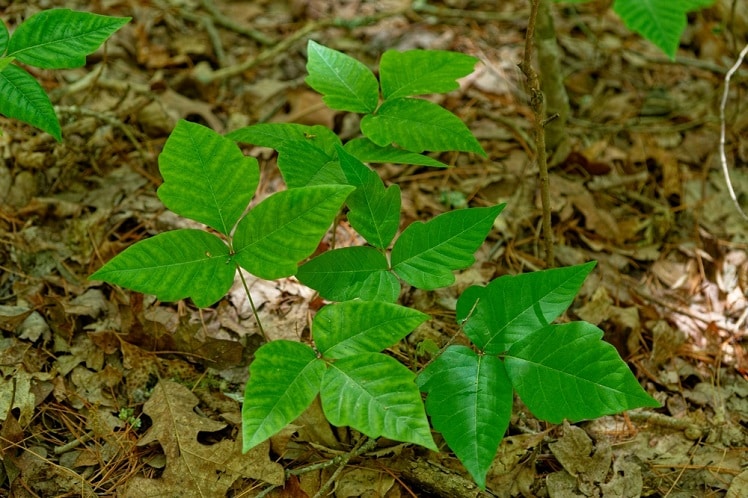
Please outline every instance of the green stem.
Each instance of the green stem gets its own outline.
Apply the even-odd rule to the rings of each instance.
[[[237,269],[251,307],[251,309],[257,324],[260,332],[263,338],[267,342],[269,342],[268,338],[266,334],[260,319],[255,305],[251,296],[246,280],[240,267],[237,264]]]

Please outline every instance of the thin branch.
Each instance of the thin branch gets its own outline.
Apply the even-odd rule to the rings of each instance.
[[[264,45],[271,45],[275,43],[275,40],[260,31],[247,27],[235,22],[220,11],[213,2],[212,0],[201,0],[201,6],[210,13],[215,23],[223,27],[243,35],[247,36]]]
[[[372,449],[376,446],[377,442],[375,438],[369,438],[363,435],[361,439],[351,452],[341,455],[342,458],[338,461],[338,467],[324,484],[320,488],[314,496],[314,498],[321,498],[326,495],[328,490],[339,477],[351,458],[358,456]]]
[[[542,227],[545,250],[545,261],[549,268],[555,266],[554,245],[551,220],[550,192],[544,127],[545,119],[545,111],[544,98],[540,85],[539,77],[532,64],[534,48],[535,28],[540,2],[546,0],[532,0],[530,14],[525,39],[524,59],[519,66],[526,78],[531,107],[534,115],[534,131],[536,146],[536,160],[538,165],[542,207]]]
[[[748,221],[748,216],[743,210],[738,200],[730,178],[725,150],[726,138],[726,109],[729,90],[729,83],[732,76],[738,69],[741,65],[748,52],[748,43],[740,53],[737,62],[726,72],[724,80],[725,84],[720,107],[720,121],[721,125],[720,134],[720,143],[719,148],[721,165],[730,196],[737,210],[744,219]]]
[[[329,460],[327,460],[303,467],[285,471],[286,480],[293,475],[299,475],[333,466],[339,466],[328,481],[320,488],[315,496],[323,496],[351,459],[359,456],[375,448],[377,443],[376,439],[362,436],[354,448]],[[257,495],[257,498],[264,498],[272,491],[284,485],[272,485]]]

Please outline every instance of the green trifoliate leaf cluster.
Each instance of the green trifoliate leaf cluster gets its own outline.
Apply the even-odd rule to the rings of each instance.
[[[245,156],[233,141],[197,124],[181,120],[168,139],[158,162],[165,181],[157,192],[165,206],[181,216],[202,222],[218,234],[192,229],[173,230],[139,242],[115,257],[90,277],[113,283],[169,301],[191,297],[197,306],[208,306],[222,298],[231,286],[238,266],[261,278],[274,279],[295,274],[299,262],[311,255],[330,226],[346,198],[354,188],[346,185],[318,185],[276,192],[245,213],[259,182],[259,167],[255,158]]]
[[[131,19],[127,17],[111,17],[63,9],[53,9],[37,13],[18,26],[11,37],[5,24],[0,21],[0,114],[23,121],[48,133],[57,140],[61,140],[61,128],[53,107],[43,88],[27,71],[11,62],[16,61],[31,66],[47,69],[77,68],[85,65],[86,56],[94,52],[108,38]]]
[[[133,245],[91,276],[172,301],[190,296],[199,307],[213,304],[228,291],[238,267],[270,280],[293,275],[334,303],[321,308],[311,322],[313,346],[289,341],[273,341],[259,348],[251,365],[242,412],[243,445],[245,452],[285,428],[318,397],[329,423],[353,428],[370,437],[384,437],[436,449],[427,417],[481,487],[510,419],[514,391],[537,417],[556,423],[564,419],[576,421],[658,403],[643,390],[613,347],[601,341],[602,331],[587,322],[552,324],[570,305],[595,263],[497,278],[486,285],[467,288],[456,303],[456,319],[472,346],[448,346],[418,376],[383,351],[398,342],[429,318],[425,314],[396,304],[403,283],[429,291],[454,284],[456,271],[470,266],[504,206],[473,207],[447,212],[425,222],[416,221],[401,230],[401,199],[398,185],[386,185],[367,162],[406,163],[441,167],[445,165],[421,152],[456,149],[482,153],[482,149],[459,119],[439,106],[413,96],[456,89],[456,79],[470,72],[475,59],[457,53],[424,51],[386,52],[381,59],[379,81],[366,66],[343,54],[310,41],[308,81],[334,109],[362,113],[362,136],[345,143],[327,127],[277,123],[248,126],[223,137],[202,126],[181,120],[169,138],[158,161],[165,182],[157,192],[164,205],[176,213],[204,224],[209,230],[185,229],[163,233]],[[232,140],[270,147],[278,151],[278,166],[289,189],[275,193],[248,209],[259,183],[258,161],[244,155]],[[331,249],[308,259],[341,211],[366,245]],[[427,393],[425,408],[419,390]]]
[[[372,438],[383,436],[391,439],[414,443],[436,451],[419,392],[414,382],[415,375],[398,361],[379,352],[395,344],[428,318],[426,314],[390,303],[360,301],[356,300],[326,306],[319,311],[312,321],[312,332],[317,349],[291,341],[274,341],[260,347],[250,368],[250,379],[246,387],[243,411],[243,443],[245,452],[277,433],[297,418],[319,395],[324,413],[333,425],[351,427]]]
[[[585,321],[557,325],[551,324],[571,303],[594,263],[582,265],[497,278],[484,287],[476,286],[466,289],[457,303],[457,318],[476,350],[462,346],[451,346],[424,369],[416,381],[427,394],[426,408],[434,428],[442,433],[446,441],[480,486],[485,487],[485,477],[509,423],[514,390],[536,417],[554,423],[590,419],[639,407],[656,407],[660,404],[645,392],[612,345],[601,341],[603,331]]]

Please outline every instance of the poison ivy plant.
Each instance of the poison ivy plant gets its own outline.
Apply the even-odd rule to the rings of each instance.
[[[393,304],[380,302],[348,301],[323,307],[312,320],[312,332],[316,348],[290,341],[274,341],[260,347],[250,368],[250,379],[246,387],[242,416],[244,451],[248,450],[280,431],[302,413],[316,396],[320,396],[324,413],[333,425],[352,427],[372,438],[383,436],[391,439],[413,443],[436,450],[413,373],[403,365],[380,351],[395,344],[429,317],[421,312]]]
[[[612,346],[601,341],[602,331],[584,322],[552,324],[571,303],[595,263],[499,278],[485,285],[466,288],[457,302],[456,319],[473,346],[449,346],[418,375],[383,351],[397,343],[429,318],[425,313],[396,304],[403,284],[427,290],[450,286],[455,282],[454,272],[470,266],[505,205],[459,209],[401,227],[399,186],[386,184],[366,162],[406,162],[423,165],[444,166],[420,152],[453,148],[482,153],[482,149],[463,124],[451,113],[413,95],[454,90],[457,78],[470,71],[475,59],[447,52],[385,52],[380,63],[380,81],[363,63],[310,41],[308,82],[336,109],[363,113],[362,136],[343,144],[336,134],[324,127],[289,124],[260,124],[238,130],[224,137],[200,125],[180,120],[165,145],[158,162],[164,181],[157,194],[167,208],[208,228],[167,231],[137,243],[112,259],[90,277],[173,300],[191,297],[198,307],[213,304],[227,292],[239,267],[267,280],[294,275],[332,303],[321,308],[311,321],[313,345],[281,340],[263,344],[251,365],[242,411],[243,448],[247,451],[292,423],[318,397],[330,424],[351,427],[371,438],[384,437],[437,450],[429,427],[438,430],[481,487],[510,419],[514,391],[537,416],[554,423],[567,419],[575,421],[643,406],[656,406]],[[278,165],[289,188],[273,194],[248,209],[259,182],[258,162],[242,153],[233,140],[271,147],[279,152]],[[331,249],[308,259],[345,205],[348,224],[361,236],[366,245]],[[427,393],[425,408],[419,390]]]
[[[93,53],[102,43],[132,18],[126,17],[113,17],[73,11],[68,9],[53,9],[40,12],[30,17],[15,29],[11,37],[4,23],[0,22],[0,94],[0,114],[23,121],[52,135],[57,141],[61,141],[61,128],[53,107],[43,88],[27,71],[11,62],[15,61],[31,66],[47,69],[77,68],[85,65],[86,55]]]
[[[243,215],[259,183],[259,168],[256,159],[244,156],[234,142],[203,126],[181,120],[168,139],[159,158],[159,166],[165,181],[158,190],[158,196],[167,208],[180,215],[200,222],[215,230],[218,234],[196,229],[181,229],[163,233],[136,243],[111,260],[89,278],[116,284],[169,301],[190,297],[199,306],[208,306],[219,300],[231,287],[237,268],[241,267],[262,278],[278,278],[293,275],[299,262],[311,255],[334,219],[346,198],[355,188],[343,185],[320,185],[282,191],[272,194]]]
[[[414,50],[403,52],[391,50],[384,53],[380,61],[379,82],[371,70],[354,58],[310,40],[308,44],[307,83],[323,95],[324,102],[332,109],[363,114],[361,128],[363,136],[347,142],[342,149],[362,162],[375,163],[385,162],[444,167],[442,162],[421,153],[454,150],[472,152],[485,156],[485,152],[465,124],[456,116],[439,105],[417,97],[423,95],[448,92],[459,87],[456,80],[471,73],[477,59],[467,55],[448,51]],[[333,132],[321,126],[305,127],[297,124],[265,123],[242,128],[228,134],[229,138],[246,143],[274,148],[278,151],[278,165],[285,181],[291,187],[330,183],[346,183],[346,177],[341,170],[339,152],[341,141]]]
[[[644,37],[663,51],[670,59],[674,59],[682,35],[687,25],[687,13],[707,7],[713,4],[714,0],[614,0],[613,9],[620,17],[628,28]],[[590,0],[571,0],[575,3],[582,3]],[[569,2],[570,0],[554,0],[558,2]]]
[[[595,263],[497,278],[486,286],[468,288],[458,300],[457,315],[463,330],[475,347],[450,346],[421,372],[416,381],[427,394],[426,409],[434,429],[441,432],[446,442],[480,486],[485,487],[485,478],[510,419],[514,390],[536,417],[553,423],[590,419],[639,407],[656,407],[660,404],[645,392],[612,345],[601,341],[603,332],[592,324],[581,322],[551,324],[570,304]]]

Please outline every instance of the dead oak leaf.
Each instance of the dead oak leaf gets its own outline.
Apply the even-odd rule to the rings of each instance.
[[[154,422],[137,444],[143,446],[156,442],[160,443],[166,456],[166,468],[159,479],[133,478],[124,493],[124,497],[170,497],[189,498],[193,497],[208,498],[223,496],[235,481],[240,478],[259,479],[272,484],[283,484],[284,472],[282,466],[271,461],[268,456],[269,442],[259,445],[246,454],[241,454],[241,440],[223,440],[209,446],[198,441],[198,433],[203,432],[215,432],[224,428],[226,424],[198,415],[194,410],[198,403],[198,398],[186,387],[172,381],[160,381],[153,390],[153,394],[145,404],[143,410]]]

